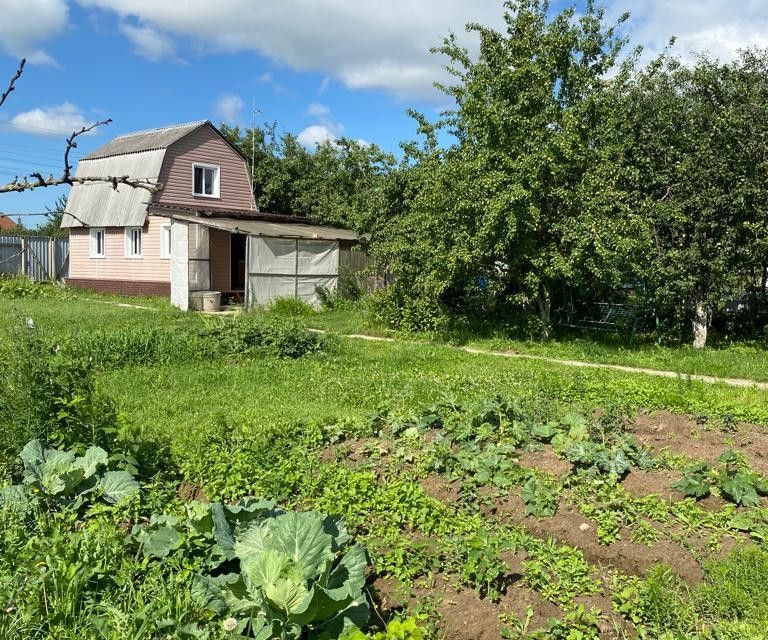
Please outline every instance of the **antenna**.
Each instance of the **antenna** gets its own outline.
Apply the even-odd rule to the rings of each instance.
[[[252,142],[251,165],[251,169],[252,191],[255,186],[255,136],[256,120],[256,116],[258,112],[256,108],[255,98],[253,98],[252,107]]]

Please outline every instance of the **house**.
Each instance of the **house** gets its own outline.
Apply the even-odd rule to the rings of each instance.
[[[15,230],[19,225],[6,215],[0,214],[0,233]]]
[[[290,296],[317,303],[316,287],[336,288],[340,266],[359,238],[349,230],[309,224],[306,218],[265,213],[258,210],[252,191],[247,161],[208,120],[121,135],[80,159],[75,176],[127,176],[157,181],[162,187],[155,193],[139,188],[108,183],[75,184],[71,189],[61,225],[70,231],[70,261],[68,285],[127,295],[168,295],[176,306],[186,309],[194,292],[216,291],[226,296],[244,297],[247,306],[263,304],[276,297]]]

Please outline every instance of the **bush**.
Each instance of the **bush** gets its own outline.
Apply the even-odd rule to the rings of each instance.
[[[256,314],[246,314],[236,318],[232,321],[208,330],[202,335],[215,341],[215,348],[220,355],[230,356],[239,355],[275,355],[279,357],[296,358],[312,354],[318,354],[328,350],[331,341],[326,336],[309,331],[293,318],[277,317],[267,317]]]
[[[267,310],[278,315],[293,317],[306,317],[314,315],[316,312],[312,306],[303,300],[290,297],[281,297],[275,299],[268,304]]]
[[[75,447],[82,450],[91,445],[110,447],[117,430],[117,412],[111,400],[97,391],[91,365],[83,360],[70,358],[60,350],[47,345],[32,324],[14,331],[2,355],[2,370],[0,374],[0,472],[7,472],[16,454],[28,440],[37,439],[52,446]]]
[[[437,301],[409,297],[403,294],[402,287],[393,285],[374,292],[365,299],[365,310],[372,323],[407,332],[442,332],[450,326],[450,317]]]

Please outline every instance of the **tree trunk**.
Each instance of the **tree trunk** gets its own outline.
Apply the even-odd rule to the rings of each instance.
[[[692,322],[694,338],[693,341],[693,347],[696,349],[700,349],[705,347],[707,338],[707,332],[709,317],[708,309],[703,301],[697,301],[695,305],[693,321]]]
[[[547,286],[545,285],[540,285],[539,295],[537,299],[537,304],[541,325],[541,335],[542,339],[548,339],[550,335],[551,323],[551,295]]]

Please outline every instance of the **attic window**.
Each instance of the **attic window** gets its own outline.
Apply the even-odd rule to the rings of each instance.
[[[219,198],[219,181],[220,167],[212,165],[205,165],[195,164],[193,167],[193,195],[198,196],[215,198]]]

